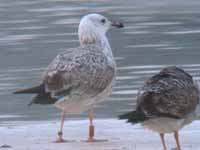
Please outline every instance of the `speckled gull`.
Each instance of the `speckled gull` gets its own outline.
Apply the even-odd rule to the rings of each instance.
[[[144,127],[159,133],[160,135],[161,141],[163,145],[163,149],[165,150],[167,149],[164,138],[164,133],[173,133],[176,141],[177,146],[177,150],[181,150],[178,131],[186,125],[199,118],[200,117],[199,90],[199,86],[198,82],[194,81],[192,77],[188,73],[181,69],[174,66],[164,68],[160,73],[153,76],[147,80],[138,94],[136,110],[125,114],[120,116],[121,119],[128,119],[128,122],[135,123],[141,123]]]
[[[113,26],[118,28],[122,28],[123,24],[118,22],[114,22],[109,20],[105,17],[99,14],[88,14],[81,19],[78,32],[80,43],[80,47],[69,49],[59,54],[50,64],[44,72],[42,76],[42,83],[38,86],[31,88],[15,92],[16,94],[23,93],[33,93],[37,94],[33,99],[30,104],[53,104],[62,110],[61,117],[61,125],[60,129],[58,133],[58,138],[57,142],[65,142],[62,137],[62,133],[64,122],[64,117],[65,113],[80,113],[84,111],[89,110],[90,125],[89,128],[89,136],[86,142],[92,142],[96,141],[94,138],[93,111],[94,106],[98,103],[104,101],[111,92],[112,88],[112,84],[115,78],[116,68],[115,62],[109,42],[106,36],[106,32]]]

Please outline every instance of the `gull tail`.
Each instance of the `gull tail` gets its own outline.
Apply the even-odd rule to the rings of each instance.
[[[50,93],[40,93],[38,94],[34,97],[33,97],[32,101],[27,105],[30,106],[33,104],[43,104],[41,105],[49,104],[53,104],[59,99],[57,99],[53,97],[52,98]]]
[[[51,96],[51,93],[45,91],[45,89],[44,84],[40,84],[40,85],[30,88],[24,89],[14,92],[14,94],[37,94],[37,95],[33,97],[31,102],[27,105],[30,106],[33,104],[54,104],[58,99],[55,98]]]
[[[33,87],[25,89],[19,90],[14,92],[14,94],[34,94],[41,93],[45,91],[44,86],[44,84],[40,84],[40,85]]]
[[[127,119],[127,122],[129,122],[133,124],[139,123],[144,121],[148,119],[145,115],[144,113],[137,111],[130,111],[132,112],[128,112],[117,117],[120,119]]]

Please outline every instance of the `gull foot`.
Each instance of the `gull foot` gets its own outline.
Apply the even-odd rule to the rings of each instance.
[[[99,139],[91,138],[86,139],[88,140],[84,140],[82,141],[88,143],[101,142],[108,142],[108,140],[106,139]]]
[[[171,148],[171,150],[180,150],[182,149],[176,148]]]
[[[60,138],[53,142],[54,143],[68,143],[75,142],[75,140],[67,140]]]

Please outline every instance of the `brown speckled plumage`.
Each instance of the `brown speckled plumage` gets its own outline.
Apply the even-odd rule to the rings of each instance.
[[[146,116],[153,117],[165,116],[177,118],[181,118],[195,110],[196,106],[199,102],[198,90],[193,81],[192,77],[187,73],[181,69],[176,67],[168,67],[166,68],[165,68],[159,73],[148,79],[145,83],[138,95],[137,102],[137,109],[143,112]]]
[[[104,90],[111,83],[114,78],[115,74],[115,62],[110,63],[105,55],[102,50],[101,46],[91,44],[89,45],[85,45],[62,53],[57,56],[48,67],[46,71],[44,72],[43,77],[43,81],[45,85],[46,90],[54,93],[55,95],[69,89],[78,91],[79,94],[88,94],[92,96],[96,96],[96,95]]]
[[[115,62],[109,42],[106,36],[107,31],[112,27],[122,28],[123,24],[118,22],[114,22],[110,21],[105,17],[99,14],[89,14],[84,16],[81,20],[79,25],[78,32],[79,37],[80,47],[69,49],[57,55],[44,72],[42,76],[42,81],[40,85],[31,88],[20,90],[13,93],[18,94],[37,94],[32,100],[29,105],[34,104],[54,104],[58,108],[62,110],[61,117],[61,121],[60,128],[58,132],[58,137],[55,143],[62,143],[67,141],[63,139],[63,132],[65,113],[69,113],[78,114],[83,112],[89,109],[89,132],[88,134],[89,136],[86,142],[95,142],[97,141],[94,137],[95,130],[93,122],[94,115],[93,110],[96,105],[101,102],[105,100],[111,94],[112,88],[112,82],[115,78],[116,67]]]
[[[158,133],[159,133],[164,150],[167,149],[164,136],[167,133],[173,133],[176,142],[177,150],[181,150],[179,139],[179,135],[178,133],[181,128],[195,120],[199,119],[200,114],[199,93],[199,86],[198,82],[194,81],[192,77],[188,73],[181,69],[174,66],[165,68],[155,75],[151,77],[146,81],[141,89],[138,94],[136,110],[120,115],[118,119],[126,119],[133,124],[137,123],[141,123],[142,126]]]

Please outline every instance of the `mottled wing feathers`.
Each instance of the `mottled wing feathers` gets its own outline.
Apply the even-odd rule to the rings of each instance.
[[[198,91],[195,85],[191,76],[183,70],[179,68],[175,67],[168,67],[166,68],[165,68],[159,73],[147,80],[138,95],[137,102],[137,109],[139,109],[147,116],[152,117],[161,116],[166,117],[181,118],[183,117],[194,110],[196,106],[199,101]]]
[[[100,47],[92,45],[87,45],[89,46],[80,47],[67,52],[62,53],[57,56],[49,66],[43,75],[43,81],[45,85],[46,91],[53,92],[58,95],[60,93],[64,94],[69,89],[73,90],[75,89],[81,94],[83,93],[95,95],[99,93],[105,89],[112,81],[115,74],[114,64],[109,64],[108,60],[100,48]]]

